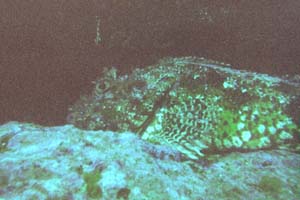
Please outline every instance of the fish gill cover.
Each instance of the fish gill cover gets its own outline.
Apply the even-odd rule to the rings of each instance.
[[[166,144],[174,147],[189,158],[197,159],[207,153],[224,152],[234,150],[240,150],[245,151],[279,147],[288,142],[293,142],[299,138],[299,120],[289,114],[288,110],[294,110],[290,106],[299,99],[300,89],[299,83],[267,75],[231,69],[225,64],[202,58],[192,57],[185,57],[181,58],[167,58],[160,60],[158,64],[141,69],[137,68],[132,73],[124,75],[118,75],[117,70],[113,68],[105,70],[104,76],[95,81],[95,88],[91,95],[84,96],[70,108],[70,113],[67,120],[79,128],[95,130],[111,130],[119,132],[130,131],[137,133],[144,139],[154,143]]]

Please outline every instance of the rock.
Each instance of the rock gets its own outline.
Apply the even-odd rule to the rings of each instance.
[[[261,151],[247,153],[233,153],[220,157],[212,158],[209,165],[204,166],[199,163],[173,159],[178,152],[165,146],[151,144],[141,139],[136,135],[128,132],[118,133],[107,131],[95,131],[81,130],[71,125],[67,125],[56,127],[44,127],[33,124],[27,124],[15,122],[11,122],[0,126],[0,137],[10,132],[15,134],[7,140],[6,151],[0,152],[0,199],[72,199],[76,200],[95,199],[126,199],[130,200],[153,199],[163,200],[180,199],[204,199],[208,200],[221,199],[253,199],[253,195],[258,199],[300,199],[299,184],[300,177],[299,173],[300,155],[283,150]],[[276,185],[271,185],[267,180],[271,180]],[[171,156],[155,156],[163,154]],[[152,152],[160,152],[158,155]]]
[[[130,74],[118,75],[116,69],[106,69],[104,77],[95,81],[95,89],[91,95],[82,97],[70,110],[68,121],[79,128],[96,130],[130,131],[140,135],[144,139],[156,143],[164,144],[174,147],[189,158],[196,159],[206,154],[234,151],[249,151],[263,149],[276,148],[288,142],[295,143],[299,137],[300,128],[295,115],[290,112],[294,110],[295,100],[299,99],[300,89],[299,82],[284,79],[277,77],[245,71],[231,69],[228,65],[203,58],[190,57],[182,58],[168,58],[161,60],[158,64],[141,69],[136,69]]]

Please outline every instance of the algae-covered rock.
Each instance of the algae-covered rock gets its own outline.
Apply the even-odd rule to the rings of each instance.
[[[11,122],[0,126],[0,134],[11,132],[17,133],[8,141],[6,151],[0,153],[0,199],[32,199],[47,200],[51,199],[64,200],[86,200],[101,199],[105,200],[120,199],[137,200],[150,199],[165,200],[184,199],[188,200],[201,199],[209,200],[222,199],[264,199],[293,200],[300,199],[299,173],[300,155],[289,151],[283,150],[258,151],[246,153],[234,152],[223,156],[215,155],[207,155],[215,159],[204,165],[199,162],[191,162],[180,157],[175,149],[165,146],[152,144],[129,132],[117,133],[109,131],[97,131],[83,130],[76,128],[72,125],[67,125],[55,127],[44,127],[23,123]]]
[[[70,110],[68,121],[78,127],[85,129],[99,130],[131,131],[141,135],[143,139],[156,143],[171,145],[190,158],[197,159],[204,154],[235,150],[253,150],[278,147],[287,142],[294,142],[299,136],[299,119],[290,113],[292,102],[299,100],[300,92],[300,82],[295,82],[267,75],[231,69],[228,65],[201,58],[187,57],[185,58],[170,58],[161,60],[158,64],[141,69],[135,69],[132,73],[125,75],[118,75],[116,69],[106,70],[103,77],[95,81],[95,90],[91,95],[82,97]]]

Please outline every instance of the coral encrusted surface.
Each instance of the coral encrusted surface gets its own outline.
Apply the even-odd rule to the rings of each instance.
[[[27,123],[10,122],[0,126],[0,200],[7,200],[139,200],[213,200],[217,199],[226,200],[243,200],[247,199],[258,200],[300,200],[300,172],[299,174],[300,154],[284,150],[257,151],[246,153],[235,152],[217,157],[210,163],[203,165],[193,161],[184,161],[177,150],[163,145],[152,144],[129,132],[117,133],[109,131],[102,131],[82,130],[70,125],[54,127],[46,127]]]

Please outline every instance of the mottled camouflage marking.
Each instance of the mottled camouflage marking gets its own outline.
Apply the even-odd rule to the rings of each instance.
[[[271,76],[243,71],[234,70],[223,65],[209,60],[187,57],[189,58],[172,58],[161,60],[159,64],[142,69],[136,69],[129,75],[118,76],[116,69],[106,70],[105,75],[95,82],[96,86],[93,94],[83,98],[70,109],[69,122],[86,129],[108,129],[118,131],[132,131],[141,135],[143,139],[173,146],[191,159],[196,159],[204,153],[225,151],[231,149],[253,150],[257,149],[278,147],[299,133],[299,125],[296,125],[286,111],[289,105],[299,94],[299,85]]]

